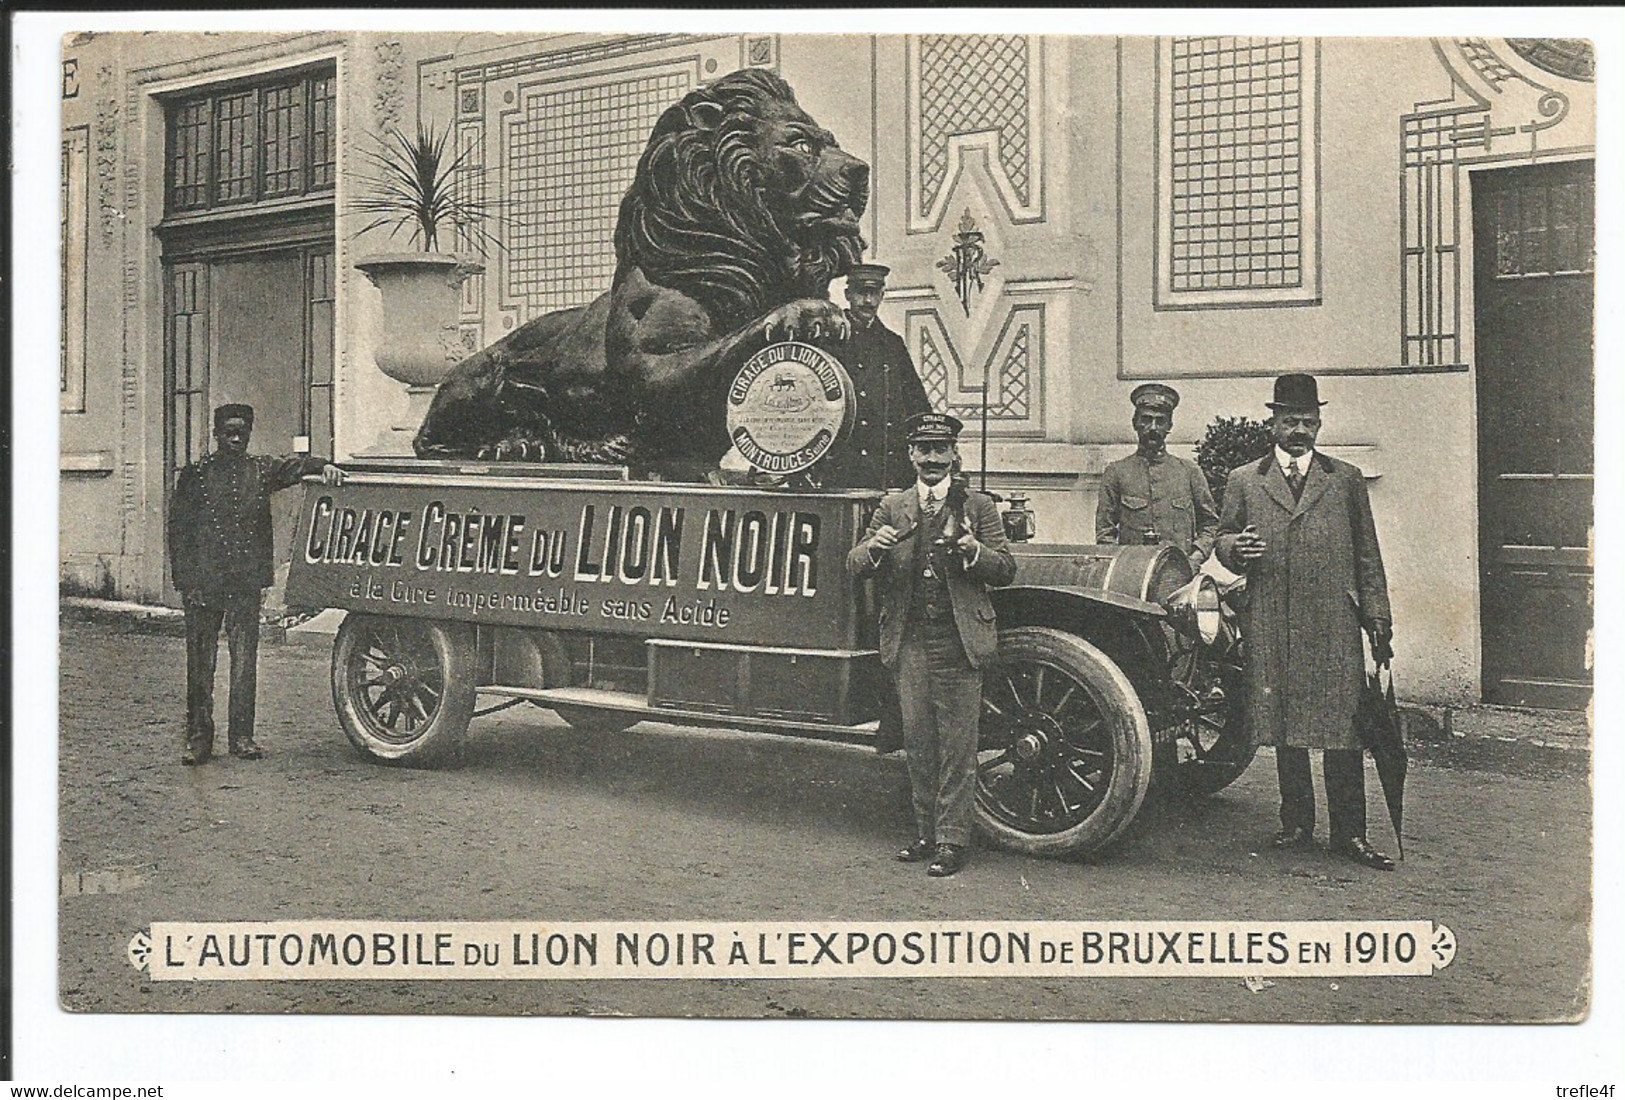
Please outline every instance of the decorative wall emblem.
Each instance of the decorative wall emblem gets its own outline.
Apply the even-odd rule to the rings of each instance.
[[[776,64],[775,38],[771,36],[746,38],[745,59],[746,67],[770,67]]]
[[[984,287],[983,277],[1001,262],[987,255],[984,244],[985,237],[967,208],[961,217],[950,253],[938,261],[936,267],[948,274],[965,314],[969,317],[972,292],[981,292]]]
[[[1595,80],[1595,51],[1591,43],[1585,40],[1540,38],[1507,38],[1505,43],[1516,54],[1545,72],[1568,79],[1591,82]]]
[[[939,227],[968,151],[982,152],[991,178],[1013,222],[1034,222],[1043,218],[1043,148],[1038,106],[1042,96],[1041,44],[1032,36],[921,35],[908,38],[909,192],[908,231],[929,232]]]

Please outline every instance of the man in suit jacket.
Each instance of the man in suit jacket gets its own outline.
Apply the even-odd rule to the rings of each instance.
[[[998,648],[996,619],[988,588],[1011,583],[1017,568],[992,497],[953,485],[950,475],[959,458],[956,441],[963,424],[951,415],[929,412],[911,418],[906,426],[910,460],[918,475],[915,485],[884,497],[872,518],[865,536],[847,556],[848,571],[858,577],[879,573],[881,587],[880,650],[883,663],[896,674],[918,838],[896,856],[904,862],[930,861],[927,870],[934,878],[956,874],[966,863],[972,821],[976,756],[981,704],[981,668],[995,657]]]
[[[1392,871],[1394,862],[1366,841],[1363,755],[1353,724],[1366,669],[1360,631],[1367,630],[1378,662],[1391,656],[1392,621],[1383,565],[1364,477],[1360,469],[1314,450],[1321,422],[1317,380],[1306,374],[1288,374],[1276,380],[1271,424],[1276,443],[1271,455],[1232,472],[1226,488],[1216,550],[1223,565],[1247,575],[1248,605],[1242,616],[1247,652],[1247,716],[1262,744],[1275,744],[1281,796],[1281,829],[1273,841],[1278,849],[1312,845],[1316,807],[1307,749],[1323,749],[1332,849],[1365,866]]]

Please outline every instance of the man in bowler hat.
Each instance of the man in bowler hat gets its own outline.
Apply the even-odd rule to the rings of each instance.
[[[182,764],[203,764],[212,757],[214,742],[213,691],[219,634],[224,624],[230,653],[229,750],[234,757],[256,761],[266,755],[254,739],[257,651],[263,590],[274,582],[270,494],[298,483],[305,474],[321,473],[326,485],[341,485],[344,473],[325,459],[311,456],[272,457],[248,453],[254,418],[252,406],[226,403],[213,412],[216,449],[180,471],[168,516],[168,540],[172,580],[183,596],[187,647],[187,718]]]
[[[1220,517],[1205,476],[1196,463],[1167,453],[1166,443],[1180,395],[1171,387],[1157,382],[1138,385],[1129,396],[1135,408],[1132,423],[1139,441],[1136,453],[1107,465],[1102,478],[1096,517],[1096,542],[1103,544],[1173,544],[1199,568],[1211,552]]]
[[[851,334],[844,344],[832,347],[851,376],[857,413],[850,434],[833,448],[820,465],[819,477],[829,487],[891,489],[913,479],[903,425],[909,418],[931,410],[930,402],[903,339],[877,319],[890,269],[881,264],[855,264],[847,276],[846,291]]]
[[[881,590],[880,651],[884,665],[895,674],[899,689],[917,838],[896,855],[903,862],[927,862],[931,877],[957,874],[967,860],[973,814],[976,755],[981,705],[981,670],[997,653],[997,625],[988,589],[1011,583],[1017,569],[993,498],[952,483],[961,422],[948,414],[929,412],[911,418],[906,425],[909,458],[916,472],[916,484],[885,496],[847,561],[848,571],[858,578],[878,573]]]
[[[1277,849],[1307,847],[1313,844],[1315,800],[1308,749],[1322,749],[1332,849],[1363,866],[1392,871],[1394,862],[1367,841],[1363,757],[1354,722],[1366,670],[1361,630],[1368,632],[1377,661],[1391,657],[1392,622],[1384,569],[1363,472],[1316,450],[1322,407],[1315,378],[1306,374],[1286,374],[1276,380],[1270,422],[1276,445],[1268,456],[1229,474],[1216,548],[1221,563],[1246,575],[1249,600],[1242,619],[1247,648],[1247,718],[1262,743],[1275,745],[1281,802]]]

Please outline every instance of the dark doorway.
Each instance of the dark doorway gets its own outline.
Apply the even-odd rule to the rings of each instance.
[[[256,409],[252,448],[257,453],[281,455],[297,452],[333,454],[332,394],[333,376],[333,252],[331,244],[171,261],[166,267],[166,369],[169,399],[166,427],[170,488],[179,469],[212,447],[211,410],[225,402],[246,402]],[[298,494],[281,494],[273,504],[274,561],[285,563],[298,505]],[[271,606],[276,606],[280,588],[272,593]]]
[[[1588,160],[1478,171],[1473,176],[1483,688],[1486,702],[1580,710],[1591,696],[1589,637],[1592,621],[1593,441],[1594,165]]]

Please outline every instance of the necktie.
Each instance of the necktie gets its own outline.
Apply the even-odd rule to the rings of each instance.
[[[924,518],[921,525],[928,528],[933,526],[939,510],[940,503],[936,496],[928,491],[924,504]],[[928,547],[923,556],[923,563],[922,574],[928,581],[936,576]]]
[[[1298,461],[1295,457],[1290,464],[1287,476],[1287,480],[1295,501],[1301,498],[1301,494],[1307,477],[1299,468]]]

